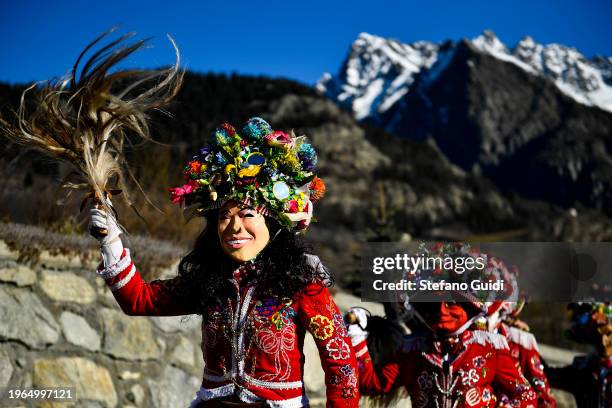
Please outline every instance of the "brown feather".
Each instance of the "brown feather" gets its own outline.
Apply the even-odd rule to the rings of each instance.
[[[150,140],[147,111],[162,108],[175,97],[182,83],[184,73],[179,70],[180,57],[175,42],[168,36],[176,52],[176,62],[172,67],[153,71],[129,70],[109,71],[146,44],[147,39],[129,43],[134,34],[126,34],[101,47],[82,64],[85,55],[93,49],[113,30],[103,34],[87,45],[76,61],[69,76],[63,79],[45,82],[39,92],[35,110],[31,113],[26,113],[26,101],[37,84],[31,86],[23,92],[19,108],[16,114],[16,125],[0,117],[0,130],[10,141],[39,151],[55,159],[71,163],[91,189],[95,197],[101,197],[106,210],[110,210],[105,193],[111,186],[107,185],[111,179],[116,179],[118,187],[129,205],[133,207],[126,186],[126,175],[133,176],[128,167],[123,151],[124,144],[129,136],[142,141]]]

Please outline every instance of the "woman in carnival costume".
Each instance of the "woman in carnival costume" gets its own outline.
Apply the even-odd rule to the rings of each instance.
[[[130,315],[172,316],[197,313],[202,315],[202,346],[205,368],[201,388],[190,407],[245,406],[296,407],[308,406],[303,383],[303,343],[306,330],[311,333],[318,347],[325,375],[328,407],[357,407],[359,398],[355,356],[340,313],[330,295],[331,278],[317,257],[309,253],[298,233],[306,230],[312,218],[314,202],[322,197],[325,188],[323,182],[314,173],[317,158],[315,150],[304,138],[273,130],[268,123],[259,118],[251,118],[239,133],[230,125],[224,123],[214,132],[210,145],[201,149],[185,168],[186,184],[171,190],[172,201],[184,205],[187,211],[206,217],[206,227],[197,240],[194,249],[179,263],[179,275],[175,279],[145,283],[136,270],[128,249],[124,249],[119,238],[120,231],[113,218],[97,208],[91,210],[90,231],[105,229],[109,234],[100,238],[103,262],[97,272],[106,282],[124,312]]]
[[[353,310],[359,321],[349,326],[349,334],[354,345],[360,370],[359,385],[362,395],[377,395],[395,393],[404,388],[411,397],[412,406],[417,408],[428,407],[535,407],[536,396],[510,355],[507,341],[504,336],[486,331],[469,329],[477,318],[485,314],[486,307],[481,298],[489,295],[470,290],[428,293],[418,302],[414,297],[405,305],[420,322],[412,327],[420,326],[422,330],[405,337],[397,350],[394,361],[386,363],[378,369],[370,356],[368,344],[378,343],[372,337],[386,336],[384,332],[368,332],[368,319],[363,310]],[[489,280],[493,276],[491,263],[482,272],[466,272],[460,275],[452,271],[422,269],[408,279],[452,282],[460,280],[464,282],[477,276]],[[475,256],[474,252],[464,245],[435,245],[431,251],[425,250],[429,257],[459,256],[464,257]],[[496,394],[503,391],[509,397],[509,401],[497,401]]]
[[[529,382],[537,395],[537,408],[555,408],[557,404],[551,392],[548,380],[544,371],[544,365],[540,356],[537,342],[535,337],[529,330],[529,326],[517,318],[526,303],[526,295],[519,294],[518,279],[518,269],[514,266],[507,268],[503,261],[491,256],[490,262],[494,264],[499,272],[501,278],[510,283],[511,292],[509,300],[497,300],[493,302],[487,302],[487,315],[476,320],[474,327],[480,330],[486,330],[503,335],[508,341],[511,356],[517,361],[522,373]],[[507,396],[502,394],[497,397],[502,400],[507,400]]]
[[[568,314],[571,324],[569,335],[575,341],[595,347],[596,352],[588,355],[575,357],[571,365],[563,367],[546,367],[546,373],[552,387],[564,390],[574,394],[578,407],[607,408],[612,407],[612,302],[576,302],[568,305]]]

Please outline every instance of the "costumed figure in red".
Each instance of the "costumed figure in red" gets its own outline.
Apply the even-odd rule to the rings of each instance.
[[[612,302],[576,302],[568,305],[568,313],[571,323],[571,327],[568,334],[575,341],[595,347],[596,352],[583,356],[575,357],[571,365],[563,367],[546,367],[546,373],[552,387],[564,390],[574,394],[578,407],[607,408],[612,407]]]
[[[206,224],[193,249],[180,263],[178,276],[174,279],[145,283],[137,271],[128,249],[123,248],[115,218],[96,208],[91,210],[90,231],[101,240],[103,261],[97,272],[106,282],[123,311],[130,315],[168,316],[198,313],[202,316],[202,347],[205,366],[201,388],[190,407],[246,406],[293,407],[308,406],[303,383],[304,364],[303,343],[306,330],[311,333],[318,347],[325,376],[328,407],[358,407],[358,396],[356,359],[341,315],[330,294],[331,277],[319,260],[305,245],[298,234],[306,230],[312,218],[314,202],[322,197],[325,188],[323,182],[314,174],[317,157],[313,146],[304,138],[274,130],[262,118],[251,118],[239,133],[229,124],[222,124],[214,133],[209,146],[202,148],[185,167],[185,185],[171,190],[172,201],[183,205],[188,213],[205,217]],[[104,237],[95,232],[102,229],[108,232]]]
[[[486,256],[482,256],[483,261],[481,270],[474,269],[459,273],[454,270],[444,270],[441,266],[423,267],[407,278],[416,281],[426,280],[449,284],[446,289],[416,295],[411,290],[405,306],[419,320],[419,324],[409,324],[413,329],[419,325],[422,329],[404,337],[392,360],[381,363],[372,359],[368,349],[379,342],[378,337],[389,334],[370,332],[368,318],[362,309],[354,309],[348,313],[357,316],[357,323],[349,325],[349,331],[357,356],[359,367],[359,385],[362,395],[373,396],[398,392],[403,388],[410,395],[413,407],[531,407],[536,407],[536,395],[511,356],[508,344],[504,336],[484,330],[469,330],[476,319],[484,315],[486,308],[483,297],[490,297],[491,291],[461,287],[458,283],[476,279],[485,282],[495,281],[494,265],[486,262]],[[423,248],[424,256],[443,259],[474,258],[479,255],[463,244],[439,244],[430,249]],[[495,395],[502,392],[510,398],[506,401],[499,401]]]
[[[526,303],[526,296],[520,293],[518,283],[518,269],[513,266],[509,268],[499,259],[491,257],[490,262],[495,264],[505,282],[512,284],[508,286],[510,298],[506,300],[499,300],[487,303],[487,314],[475,322],[475,329],[486,330],[503,335],[507,339],[510,350],[510,354],[537,394],[537,407],[542,408],[550,408],[558,406],[550,390],[548,380],[544,371],[544,365],[540,356],[536,338],[529,330],[529,326],[518,318]],[[502,394],[497,397],[504,402],[509,398]]]

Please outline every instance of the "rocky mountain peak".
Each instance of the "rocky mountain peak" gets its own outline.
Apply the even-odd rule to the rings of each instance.
[[[349,53],[340,70],[336,75],[325,73],[317,84],[317,90],[338,102],[354,114],[357,120],[368,119],[380,124],[380,116],[412,91],[412,85],[417,75],[430,78],[439,75],[454,50],[461,42],[449,41],[443,44],[426,41],[406,43],[362,32],[351,46]],[[612,59],[608,57],[587,58],[574,48],[555,43],[543,45],[527,35],[510,50],[491,30],[485,30],[481,35],[469,41],[476,50],[517,66],[530,74],[551,80],[561,92],[582,104],[597,107],[612,112]],[[431,70],[437,71],[432,76]]]
[[[508,50],[504,43],[497,37],[493,31],[489,30],[485,30],[482,35],[477,37],[472,40],[473,45],[482,50],[493,54],[498,53],[507,53]]]

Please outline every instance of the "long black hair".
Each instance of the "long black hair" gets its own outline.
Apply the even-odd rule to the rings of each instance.
[[[282,227],[272,218],[266,217],[266,224],[270,233],[270,242],[257,256],[253,262],[257,272],[246,277],[247,281],[257,278],[256,295],[260,297],[270,297],[279,299],[292,298],[312,282],[318,283],[321,288],[333,285],[333,280],[326,270],[314,266],[307,256],[312,253],[311,247],[300,237]],[[179,274],[181,278],[183,294],[195,308],[199,314],[206,315],[209,307],[225,303],[229,299],[233,299],[235,295],[230,279],[234,270],[240,266],[223,252],[219,241],[217,229],[218,219],[218,210],[212,210],[206,213],[206,226],[195,242],[193,250],[182,259],[179,265]]]

